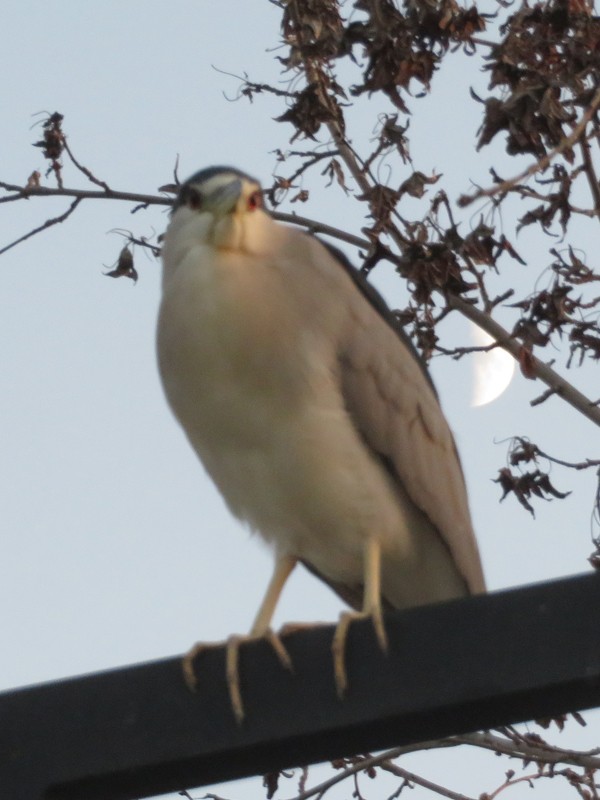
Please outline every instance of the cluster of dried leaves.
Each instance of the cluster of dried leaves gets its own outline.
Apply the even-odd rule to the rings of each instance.
[[[63,115],[58,112],[55,112],[47,117],[42,124],[43,134],[42,139],[34,144],[35,147],[41,148],[44,156],[50,163],[46,173],[46,178],[52,172],[54,173],[58,186],[63,188],[62,173],[62,165],[61,158],[63,153],[65,140],[64,134],[62,129]],[[35,175],[34,181],[34,185],[39,185],[39,173],[33,172],[29,180]]]
[[[421,218],[413,219],[402,212],[404,198],[423,198],[441,177],[413,169],[407,133],[414,89],[427,93],[447,53],[461,49],[471,55],[479,53],[490,76],[490,96],[482,100],[483,116],[478,145],[482,147],[503,132],[509,154],[531,154],[539,159],[561,146],[596,97],[600,60],[600,23],[587,3],[563,0],[522,6],[498,26],[495,14],[479,12],[476,5],[464,9],[453,0],[396,3],[389,0],[363,0],[342,4],[333,0],[281,1],[283,38],[288,54],[280,59],[286,69],[306,79],[304,87],[287,93],[287,109],[278,119],[293,125],[292,139],[318,140],[323,133],[338,145],[328,157],[327,172],[345,187],[348,173],[359,182],[358,199],[368,204],[372,223],[364,231],[372,242],[366,268],[391,255],[389,248],[380,246],[384,237],[399,245],[396,264],[413,288],[413,317],[428,316],[435,297],[445,293],[467,296],[469,302],[480,301],[488,314],[499,301],[489,298],[481,286],[487,270],[499,270],[499,259],[507,255],[522,263],[514,246],[492,221],[467,231],[456,222],[443,188],[432,195]],[[573,329],[573,346],[580,357],[600,358],[596,315],[590,323],[590,314],[600,303],[597,297],[585,300],[581,289],[599,277],[571,248],[568,262],[555,250],[553,294],[568,296],[567,304],[544,303],[545,291],[520,302],[529,308],[545,306],[544,315],[531,314],[512,331],[525,347],[544,347]],[[520,227],[537,224],[548,233],[557,219],[564,232],[572,213],[598,217],[600,194],[592,192],[588,208],[573,208],[569,197],[577,179],[584,173],[592,186],[599,185],[592,161],[583,155],[599,134],[596,107],[576,144],[583,151],[578,161],[573,147],[564,147],[559,159],[540,182],[537,192],[524,185],[507,187],[495,204],[497,209],[510,193],[543,201],[521,215]],[[381,93],[394,107],[382,117],[378,137],[371,152],[359,155],[350,144],[344,112],[350,98]],[[281,197],[303,173],[315,166],[312,149],[287,155],[288,160],[306,160],[293,174],[277,179],[271,194]],[[376,165],[398,155],[410,173],[398,186],[380,184]],[[352,62],[356,68],[357,82],[343,86],[336,70],[340,61]],[[244,94],[270,89],[263,84],[245,83]],[[493,22],[497,43],[479,38]],[[503,183],[494,171],[495,183]],[[397,121],[402,113],[406,124]]]
[[[490,90],[499,87],[503,90],[501,98],[493,96],[484,101],[485,111],[479,138],[479,147],[488,143],[500,132],[506,132],[506,149],[511,154],[530,154],[540,159],[560,145],[577,122],[580,111],[588,109],[594,100],[600,64],[600,21],[592,13],[592,4],[578,0],[555,0],[549,3],[536,3],[531,7],[525,3],[500,26],[501,41],[491,47],[486,68],[490,74]],[[573,148],[566,148],[562,154],[569,166],[575,163]]]

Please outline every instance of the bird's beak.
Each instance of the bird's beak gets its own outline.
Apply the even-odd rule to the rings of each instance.
[[[242,193],[242,181],[239,179],[235,179],[224,185],[216,188],[205,198],[204,207],[216,215],[221,216],[229,213],[233,211]]]

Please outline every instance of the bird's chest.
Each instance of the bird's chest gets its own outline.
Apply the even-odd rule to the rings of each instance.
[[[278,422],[283,424],[311,380],[318,344],[309,319],[301,319],[290,295],[293,290],[277,270],[259,262],[242,262],[232,254],[216,263],[214,259],[206,259],[202,269],[183,269],[171,282],[164,294],[159,320],[158,339],[159,364],[169,402],[198,450],[221,452],[229,446],[263,446]]]

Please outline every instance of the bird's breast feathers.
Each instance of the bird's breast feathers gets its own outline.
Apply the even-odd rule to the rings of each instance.
[[[309,262],[303,275],[291,269],[285,254],[274,260],[267,251],[252,255],[198,244],[184,253],[165,284],[159,319],[158,338],[159,365],[170,404],[214,479],[220,461],[228,462],[234,453],[241,460],[244,453],[253,460],[258,452],[271,452],[306,425],[307,414],[331,414],[343,405],[333,382],[336,365],[336,330],[341,323],[340,310],[324,316],[319,308],[318,276],[312,275]]]

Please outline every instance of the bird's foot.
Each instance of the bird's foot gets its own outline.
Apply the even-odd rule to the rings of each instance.
[[[343,698],[348,688],[348,680],[345,657],[347,636],[350,625],[357,620],[372,619],[378,642],[383,652],[387,654],[388,644],[381,609],[378,608],[372,611],[350,611],[342,613],[335,631],[332,643],[332,648],[335,684],[339,698]]]
[[[213,643],[198,643],[183,657],[182,666],[185,683],[192,692],[196,691],[198,683],[194,663],[197,657],[203,652],[209,649],[225,647],[226,667],[226,678],[232,710],[238,724],[242,724],[244,717],[244,710],[240,686],[239,663],[239,650],[242,644],[264,638],[270,643],[279,661],[284,668],[293,671],[293,665],[290,657],[278,634],[269,629],[263,635],[232,635],[225,642]]]

